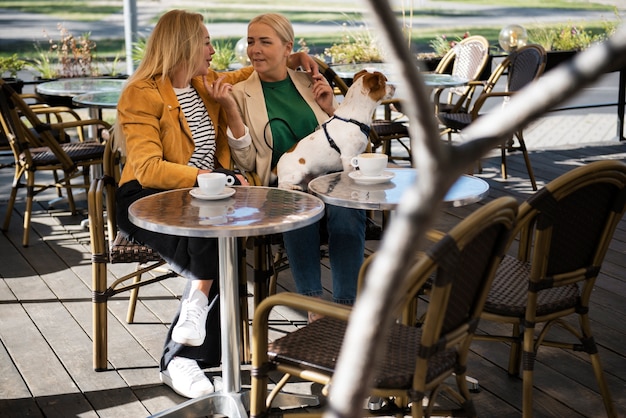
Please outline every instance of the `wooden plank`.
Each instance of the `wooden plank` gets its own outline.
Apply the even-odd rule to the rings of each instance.
[[[79,392],[73,380],[51,347],[22,306],[8,305],[0,305],[0,315],[3,319],[0,323],[0,337],[31,393],[34,397],[76,393]],[[48,308],[55,304],[48,304]]]

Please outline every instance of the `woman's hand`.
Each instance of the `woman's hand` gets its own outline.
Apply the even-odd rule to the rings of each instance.
[[[241,138],[245,133],[245,126],[237,104],[232,93],[233,85],[224,81],[225,76],[221,76],[210,85],[205,77],[203,77],[203,82],[208,95],[223,107],[227,115],[229,127],[235,138]]]
[[[313,76],[313,81],[314,79],[312,90],[315,99],[319,106],[330,116],[334,115],[333,101],[334,97],[334,93],[333,89],[323,75],[318,74]]]
[[[248,186],[250,185],[245,175],[241,174],[236,174],[237,179],[240,181],[241,185]]]
[[[203,82],[206,90],[210,97],[220,104],[225,108],[236,107],[236,103],[232,94],[232,84],[224,82],[225,76],[221,76],[215,80],[212,84],[209,84],[206,78],[207,77],[203,77]]]
[[[240,173],[238,173],[234,176],[240,181],[241,185],[248,186],[250,185],[245,175]],[[209,173],[213,172],[213,170],[207,169],[199,169],[198,171],[198,175],[200,174]]]
[[[309,55],[303,52],[297,52],[292,54],[288,58],[288,67],[294,70],[298,69],[299,67],[304,71],[314,76],[319,75],[319,68],[317,62]]]

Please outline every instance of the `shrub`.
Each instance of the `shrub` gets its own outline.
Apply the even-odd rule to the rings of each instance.
[[[234,49],[231,42],[225,42],[215,41],[213,44],[216,53],[212,56],[211,66],[214,70],[219,71],[227,70],[232,62],[234,61],[236,56]]]
[[[5,73],[7,73],[8,77],[15,78],[17,77],[17,73],[23,69],[26,66],[27,62],[23,60],[19,59],[17,53],[9,57],[0,58],[0,75],[5,78]]]
[[[358,27],[356,31],[354,26],[349,27],[344,22],[343,26],[344,32],[340,43],[334,44],[330,47],[324,50],[324,54],[330,58],[332,64],[344,64],[364,62],[378,62],[382,61],[383,57],[376,41],[366,27]]]

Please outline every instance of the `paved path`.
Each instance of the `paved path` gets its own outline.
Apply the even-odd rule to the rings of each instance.
[[[427,15],[413,17],[413,27],[419,29],[437,27],[444,29],[474,27],[478,24],[486,26],[504,26],[511,23],[530,25],[542,22],[594,21],[606,19],[614,19],[613,13],[575,10],[562,10],[542,8],[525,8],[430,1],[417,1],[425,10],[440,9],[452,10],[457,12],[456,16],[451,13],[439,16]],[[97,22],[68,21],[42,14],[22,13],[7,9],[0,9],[0,48],[13,40],[43,40],[43,30],[56,35],[58,23],[63,23],[65,27],[75,34],[90,32],[93,39],[124,37],[124,13],[117,13]],[[138,32],[147,34],[153,25],[153,18],[165,10],[177,7],[198,7],[199,2],[180,0],[173,1],[165,0],[153,1],[139,0],[137,4],[138,20]],[[298,23],[294,24],[295,33],[300,36],[312,33],[329,32],[337,32],[341,30],[341,22]],[[214,38],[220,37],[244,35],[247,25],[243,23],[209,23],[209,29]],[[338,14],[342,12],[367,9],[368,2],[361,0],[343,0],[336,10]],[[620,10],[626,10],[626,0],[605,0],[602,2],[616,5]],[[277,6],[265,5],[259,13],[265,10],[287,10],[287,6]],[[291,10],[301,8],[296,1]],[[210,10],[205,14],[209,22],[211,15]],[[220,3],[212,3],[210,7],[217,8]],[[402,0],[394,0],[394,4],[400,5]],[[307,7],[316,0],[307,1]],[[228,3],[231,8],[236,2]],[[327,4],[327,0],[320,0]]]
[[[568,11],[540,8],[534,9],[429,1],[416,1],[426,9],[444,8],[457,11],[458,15],[415,17],[413,21],[415,28],[438,27],[443,28],[460,27],[474,27],[479,21],[481,25],[505,25],[509,23],[520,23],[528,26],[538,22],[590,21],[615,18],[608,12]],[[529,127],[526,134],[528,148],[535,149],[566,144],[580,144],[616,140],[617,122],[615,107],[608,107],[572,112],[561,112],[548,115]],[[13,40],[43,40],[43,30],[56,36],[58,19],[43,14],[21,13],[0,8],[0,49]],[[91,32],[93,39],[124,37],[124,18],[121,12],[98,22],[63,21],[65,27],[75,34]],[[198,1],[180,0],[160,0],[154,1],[139,0],[137,4],[139,33],[147,34],[152,26],[153,18],[163,11],[175,7],[198,7]],[[583,91],[573,104],[590,104],[616,102],[617,73],[605,77],[599,82]],[[242,35],[246,32],[246,23],[209,23],[209,30],[213,38]],[[313,33],[340,31],[339,22],[320,22],[315,24],[294,24],[297,35]],[[336,9],[338,13],[343,11],[366,10],[368,3],[363,0],[343,0]],[[622,12],[626,12],[626,0],[605,0],[602,2],[617,6]],[[309,0],[307,4],[319,2],[327,4],[327,0]],[[276,6],[275,10],[286,10],[286,6]],[[217,8],[220,3],[212,3],[210,7]],[[265,5],[265,10],[271,10],[273,6]],[[291,9],[298,9],[297,1]],[[402,0],[393,0],[400,6]],[[210,21],[210,12],[206,18]]]

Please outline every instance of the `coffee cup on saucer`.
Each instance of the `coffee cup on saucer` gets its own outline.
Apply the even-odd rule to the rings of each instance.
[[[211,196],[218,195],[224,192],[224,188],[227,186],[232,186],[235,182],[235,178],[231,176],[222,173],[214,172],[209,173],[203,173],[198,175],[197,178],[198,185],[201,193],[207,196]]]
[[[352,158],[351,163],[352,166],[359,169],[361,175],[369,177],[378,177],[382,175],[388,163],[388,157],[386,154],[378,153],[362,153],[357,156]]]

